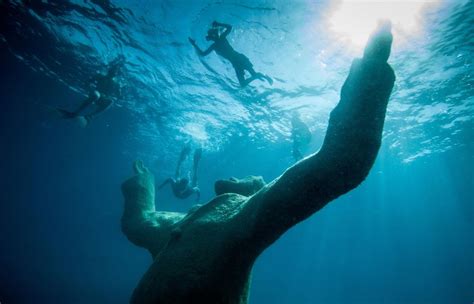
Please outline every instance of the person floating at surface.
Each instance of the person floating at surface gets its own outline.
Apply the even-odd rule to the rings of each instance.
[[[214,42],[207,50],[203,51],[198,47],[194,39],[188,38],[190,42],[196,50],[200,56],[207,56],[213,51],[231,62],[234,68],[241,87],[245,87],[251,82],[257,79],[262,80],[266,80],[270,85],[273,84],[273,79],[264,74],[256,72],[253,67],[253,65],[248,58],[244,55],[235,51],[226,38],[232,30],[232,26],[214,21],[211,28],[207,32],[206,40]],[[249,72],[251,76],[249,78],[245,78],[245,71]],[[220,29],[224,27],[224,32],[220,34]]]
[[[272,182],[265,184],[263,178],[251,177],[241,180],[221,180],[215,183],[216,197],[206,204],[197,206],[186,213],[156,211],[154,177],[140,161],[133,163],[134,176],[123,183],[124,210],[121,222],[122,231],[132,243],[148,250],[152,258],[152,263],[134,290],[130,302],[136,304],[172,303],[176,304],[199,303],[248,303],[251,273],[257,258],[291,228],[319,211],[332,201],[355,188],[365,180],[373,166],[382,142],[382,134],[387,106],[395,81],[394,71],[387,62],[390,54],[392,39],[390,22],[381,23],[368,42],[363,57],[354,60],[347,78],[342,87],[339,102],[331,112],[325,138],[321,149],[290,167]],[[318,240],[307,240],[311,243]]]
[[[100,74],[93,77],[91,85],[92,89],[87,99],[83,101],[79,107],[75,111],[70,111],[56,107],[56,111],[60,114],[62,118],[69,119],[78,119],[81,125],[85,127],[95,116],[103,112],[112,106],[114,99],[120,96],[120,87],[116,79],[117,76],[123,64],[123,60],[119,59],[110,64],[106,75]],[[92,105],[95,105],[95,110],[89,114],[81,115],[82,112]]]
[[[293,150],[292,150],[295,161],[298,161],[303,158],[301,150],[303,146],[308,145],[311,140],[312,135],[308,127],[301,119],[298,113],[294,112],[291,121],[292,127],[291,134],[293,142]]]
[[[196,201],[199,201],[200,197],[200,190],[198,186],[197,175],[198,165],[201,158],[202,152],[202,148],[197,148],[194,153],[193,163],[192,180],[190,185],[189,180],[190,179],[181,177],[181,166],[188,156],[191,150],[189,143],[187,143],[183,148],[180,154],[179,160],[176,168],[175,177],[166,179],[157,189],[162,189],[165,185],[170,184],[174,195],[178,198],[183,199],[187,198],[193,194],[196,194]]]

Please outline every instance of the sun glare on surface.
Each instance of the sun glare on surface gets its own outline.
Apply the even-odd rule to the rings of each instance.
[[[420,30],[421,12],[428,5],[437,4],[439,0],[426,1],[418,0],[340,0],[335,1],[328,16],[328,26],[329,30],[337,34],[341,38],[348,41],[354,46],[359,48],[365,44],[370,34],[374,29],[378,20],[385,19],[391,20],[393,27],[394,37],[399,34],[410,35],[416,34]]]

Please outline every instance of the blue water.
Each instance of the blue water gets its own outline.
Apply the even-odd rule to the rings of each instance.
[[[160,182],[173,174],[182,142],[189,140],[205,148],[199,172],[203,203],[213,197],[213,181],[232,176],[261,175],[270,182],[292,164],[290,129],[291,114],[297,110],[314,135],[305,155],[317,151],[323,140],[329,113],[335,104],[353,58],[361,55],[362,47],[327,26],[326,21],[337,8],[335,1],[117,1],[0,2],[1,101],[0,156],[0,303],[125,303],[151,262],[148,252],[130,244],[119,229],[123,203],[119,185],[130,175],[132,160],[142,158]],[[395,24],[395,41],[390,62],[398,77],[388,109],[382,148],[367,180],[360,187],[333,202],[306,221],[293,228],[259,257],[253,271],[250,303],[472,303],[474,299],[474,81],[473,69],[474,35],[474,1],[442,1],[419,12],[419,32],[408,32]],[[87,92],[87,79],[121,53],[127,59],[121,79],[125,94],[113,108],[94,119],[87,128],[54,117],[44,105],[60,106],[72,109],[79,104]],[[273,87],[261,81],[240,90],[232,66],[214,54],[200,60],[186,39],[193,36],[201,47],[205,46],[204,34],[214,19],[234,25],[228,41],[252,60],[256,69],[275,77]],[[168,188],[157,193],[157,209],[186,212],[195,200],[177,200]]]

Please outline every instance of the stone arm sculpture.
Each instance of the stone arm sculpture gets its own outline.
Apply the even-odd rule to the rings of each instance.
[[[342,88],[339,103],[331,113],[326,136],[320,151],[304,159],[288,169],[284,174],[263,188],[246,203],[239,215],[245,224],[252,227],[252,242],[256,245],[259,252],[267,247],[292,226],[312,215],[331,201],[358,186],[367,176],[375,160],[380,147],[383,128],[387,105],[395,80],[395,74],[387,62],[389,56],[392,39],[389,24],[381,24],[369,41],[363,59],[355,59],[351,67],[349,75]]]
[[[342,88],[340,102],[332,112],[325,140],[320,151],[300,161],[271,183],[261,188],[264,183],[262,179],[251,178],[244,183],[234,180],[216,182],[217,197],[206,204],[192,209],[187,215],[176,213],[154,211],[154,178],[140,162],[136,162],[134,168],[136,175],[124,183],[122,188],[125,199],[125,210],[122,219],[122,230],[132,243],[149,250],[154,260],[135,290],[131,299],[131,303],[247,303],[251,270],[254,262],[263,250],[269,246],[291,227],[315,213],[332,200],[356,187],[366,178],[380,148],[382,132],[388,100],[395,80],[394,72],[387,63],[392,40],[389,25],[381,25],[369,41],[362,59],[356,59],[353,63],[348,77]]]
[[[168,238],[169,233],[173,224],[183,219],[185,215],[181,213],[171,212],[160,212],[155,210],[155,184],[153,175],[144,167],[142,161],[135,161],[133,168],[135,176],[125,182],[122,186],[125,202],[124,211],[121,222],[122,231],[132,243],[140,247],[147,249],[154,258],[165,244]]]

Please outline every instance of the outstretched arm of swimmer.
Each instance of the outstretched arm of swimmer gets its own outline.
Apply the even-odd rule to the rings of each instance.
[[[188,39],[189,41],[193,46],[199,55],[199,56],[203,56],[203,57],[208,55],[214,50],[215,46],[213,43],[209,48],[204,51],[202,51],[196,43],[195,40],[189,37]]]
[[[174,179],[172,178],[167,178],[163,183],[158,186],[158,189],[162,189],[165,185],[174,183]]]
[[[222,38],[223,38],[227,37],[230,32],[231,32],[232,28],[232,26],[228,24],[221,23],[216,21],[215,20],[212,24],[213,27],[224,27],[225,29],[225,31],[219,36]]]
[[[394,72],[387,62],[391,44],[392,37],[389,29],[376,32],[369,41],[364,58],[354,60],[349,75],[342,88],[339,103],[331,113],[326,136],[320,151],[304,159],[288,169],[278,178],[266,186],[247,201],[239,215],[239,224],[252,227],[249,233],[250,242],[258,254],[280,237],[283,233],[296,224],[304,220],[322,208],[331,201],[357,187],[367,176],[376,158],[380,145],[387,104],[395,81]]]

